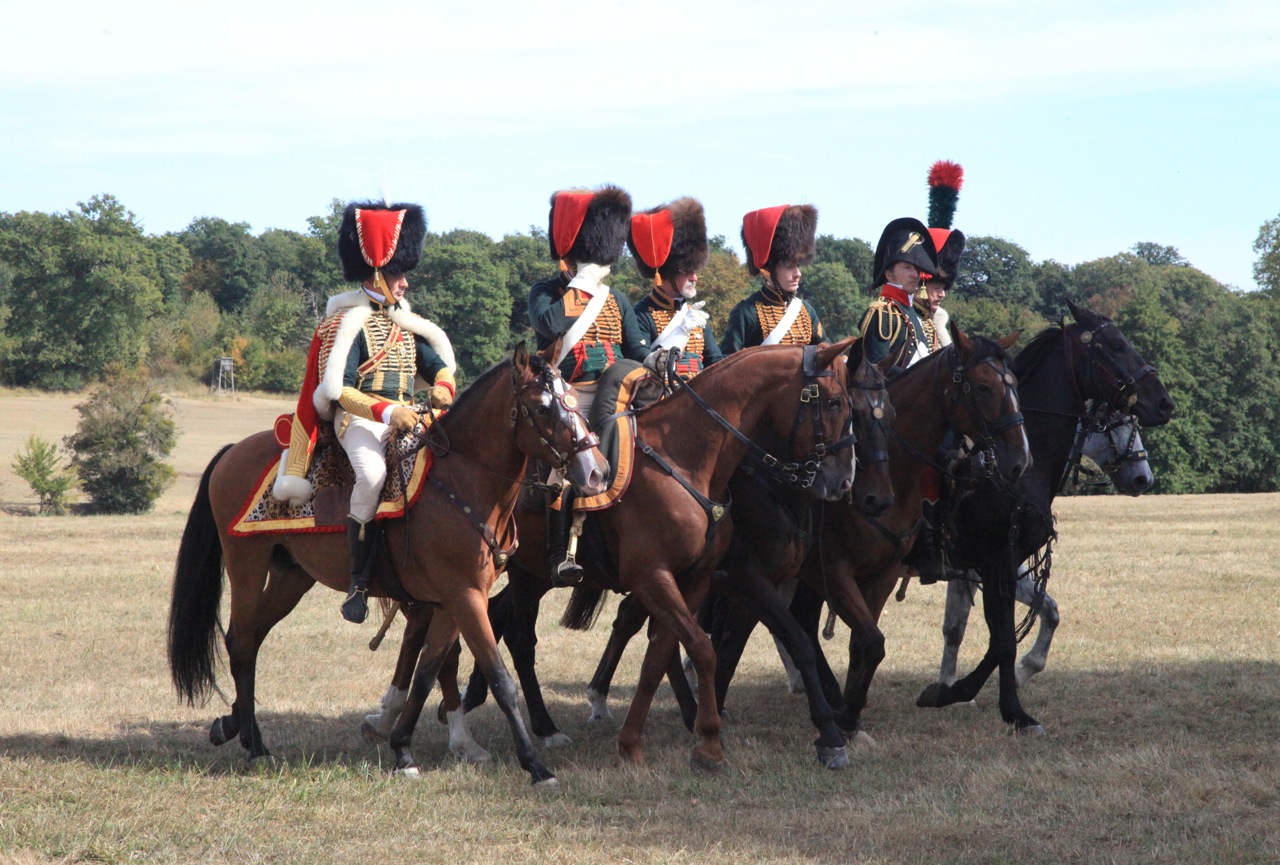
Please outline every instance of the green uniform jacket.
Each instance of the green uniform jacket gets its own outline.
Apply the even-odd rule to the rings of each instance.
[[[637,320],[641,328],[646,332],[650,346],[654,345],[662,331],[687,301],[683,298],[669,299],[654,290],[637,302],[634,308]],[[723,356],[707,325],[691,334],[677,366],[682,379],[690,378],[703,368],[721,360]]]
[[[780,320],[789,299],[767,285],[734,306],[730,314],[725,334],[720,344],[721,353],[726,356],[744,348],[760,345]],[[815,345],[824,341],[824,334],[816,311],[808,301],[802,299],[802,309],[779,344],[786,345]]]
[[[868,362],[877,362],[886,357],[894,357],[895,372],[906,368],[912,362],[919,344],[924,343],[928,352],[926,330],[919,316],[912,307],[909,296],[901,289],[885,283],[882,287],[880,296],[872,303],[863,319],[860,329],[863,343],[864,356]]]
[[[609,288],[612,300],[607,302],[581,339],[577,350],[566,356],[559,368],[568,382],[592,382],[619,356],[642,362],[650,351],[648,338],[638,322],[632,304],[622,292]],[[588,298],[580,292],[568,290],[569,278],[562,273],[532,286],[528,303],[529,318],[537,336],[538,350],[546,349],[570,329],[586,305]]]

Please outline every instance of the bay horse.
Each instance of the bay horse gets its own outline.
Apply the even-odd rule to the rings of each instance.
[[[894,494],[891,506],[881,514],[873,514],[848,501],[824,507],[816,530],[818,534],[802,566],[792,610],[807,632],[811,650],[816,654],[820,687],[837,710],[835,722],[852,738],[866,739],[859,720],[873,673],[884,656],[884,638],[876,624],[880,608],[865,588],[888,575],[890,589],[896,566],[909,551],[922,523],[921,477],[949,432],[976,441],[998,475],[1012,481],[1022,476],[1031,460],[1019,405],[1018,384],[1008,366],[1005,350],[1017,340],[1017,332],[998,341],[968,336],[953,326],[953,343],[889,379],[887,387],[896,416],[888,446],[888,465]],[[851,627],[848,680],[843,693],[817,643],[818,618],[823,601]],[[717,647],[721,677],[716,687],[726,689],[756,621],[749,610],[737,609],[735,618],[725,625],[723,640]]]
[[[978,573],[982,586],[984,615],[989,631],[989,649],[971,673],[953,683],[934,682],[916,700],[919,707],[940,707],[973,699],[994,670],[999,672],[999,707],[1002,718],[1020,732],[1043,735],[1045,728],[1022,708],[1018,695],[1015,667],[1017,638],[1013,610],[1019,566],[1034,556],[1037,561],[1030,569],[1041,588],[1048,577],[1050,558],[1044,554],[1055,534],[1050,506],[1065,471],[1080,418],[1086,416],[1089,400],[1096,400],[1109,411],[1130,413],[1146,427],[1168,423],[1175,407],[1157,374],[1111,320],[1090,310],[1068,304],[1075,322],[1045,329],[1018,354],[1013,367],[1022,383],[1034,464],[1026,475],[1012,483],[985,481],[957,498],[952,509],[954,565]]]
[[[797,674],[811,686],[802,690],[807,697],[810,719],[820,735],[814,744],[819,762],[829,769],[843,769],[850,763],[842,734],[834,722],[834,710],[819,685],[816,658],[805,632],[788,610],[789,596],[779,595],[778,587],[794,579],[812,544],[814,520],[811,510],[813,497],[773,479],[766,468],[748,457],[730,482],[734,535],[726,555],[717,566],[711,596],[699,615],[704,629],[717,637],[711,622],[722,620],[728,604],[747,604],[799,666]],[[888,469],[888,431],[894,420],[892,401],[886,396],[885,373],[893,360],[887,358],[879,365],[865,361],[860,340],[850,350],[848,361],[850,393],[852,397],[857,467],[852,496],[862,509],[878,514],[893,503],[893,491]],[[648,612],[635,596],[622,599],[606,646],[586,693],[592,710],[587,723],[597,723],[612,717],[608,707],[608,691],[626,645],[648,620]],[[687,726],[697,709],[683,672],[669,676]],[[716,679],[717,708],[722,711],[728,675],[717,652]],[[584,590],[577,590],[571,605],[583,605]]]
[[[1106,405],[1094,401],[1078,424],[1075,443],[1060,488],[1065,487],[1070,475],[1080,466],[1080,456],[1089,457],[1119,493],[1135,497],[1149,489],[1154,479],[1140,433],[1140,424],[1132,415],[1109,411]],[[1015,671],[1016,686],[1021,688],[1046,666],[1047,658],[1060,617],[1058,605],[1045,586],[1038,585],[1024,562],[1019,568],[1014,600],[1029,608],[1035,605],[1038,626],[1036,638],[1032,646],[1018,661]],[[975,573],[973,580],[958,579],[947,582],[946,606],[942,630],[944,645],[938,681],[948,685],[955,682],[958,655],[967,627],[968,618],[975,601],[978,584]]]
[[[765,429],[792,431],[788,454],[767,457],[766,462],[798,461],[811,465],[810,494],[823,498],[837,499],[850,493],[856,473],[849,430],[853,412],[846,365],[836,361],[856,340],[852,337],[836,344],[813,347],[771,346],[743,350],[710,367],[670,396],[635,413],[636,440],[650,445],[637,460],[628,490],[612,507],[593,515],[599,526],[600,556],[583,558],[588,579],[598,588],[631,593],[654,617],[638,684],[617,741],[620,757],[631,764],[643,764],[642,731],[656,688],[669,668],[679,669],[676,641],[683,645],[699,675],[699,693],[692,727],[699,740],[691,755],[691,765],[700,769],[718,769],[723,759],[713,686],[715,658],[709,639],[693,616],[708,592],[711,572],[729,547],[732,518],[726,509],[719,531],[711,525],[706,503],[725,502],[730,478],[748,452],[763,452],[755,440]],[[519,510],[517,521],[530,542],[512,559],[500,626],[518,673],[535,733],[547,744],[568,742],[547,712],[536,675],[536,622],[541,599],[551,587],[550,569],[538,541],[546,531],[542,507]],[[577,630],[589,626],[597,610],[594,602],[571,607],[562,623]],[[482,669],[467,688],[465,706],[471,708],[483,701]]]
[[[428,430],[427,442],[435,455],[426,490],[406,517],[390,521],[384,532],[392,571],[375,573],[371,593],[386,598],[398,586],[415,604],[433,607],[409,702],[421,706],[435,673],[461,632],[478,663],[493,677],[495,696],[511,726],[520,763],[536,786],[558,783],[537,754],[516,706],[517,689],[501,659],[486,616],[489,591],[515,538],[512,516],[530,456],[563,467],[571,483],[590,495],[603,490],[602,458],[580,414],[573,410],[574,397],[554,366],[519,345],[511,359],[494,366],[460,394],[454,406]],[[342,533],[289,533],[234,536],[228,530],[265,470],[279,459],[279,447],[269,430],[222,449],[205,469],[182,539],[176,563],[168,632],[168,652],[172,678],[179,695],[193,704],[215,688],[216,643],[224,564],[232,598],[225,642],[236,693],[231,713],[212,722],[209,739],[217,746],[238,735],[251,760],[269,756],[255,716],[255,676],[258,651],[269,630],[289,613],[316,581],[344,593],[348,584],[346,542]],[[404,725],[391,733],[399,770],[413,768],[407,742],[412,729]]]

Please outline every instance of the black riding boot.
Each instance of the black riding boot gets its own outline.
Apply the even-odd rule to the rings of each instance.
[[[577,564],[576,559],[568,554],[570,536],[574,515],[573,507],[574,493],[571,488],[566,488],[562,494],[559,511],[549,507],[548,530],[548,551],[552,572],[552,583],[554,587],[566,587],[576,585],[582,581],[584,574],[583,569]]]
[[[922,585],[930,584],[960,576],[960,572],[947,567],[944,558],[941,518],[941,509],[939,504],[926,501],[922,503],[924,520],[920,532],[912,549],[902,562],[915,571]]]
[[[370,566],[377,532],[373,520],[364,523],[353,517],[347,516],[346,527],[351,566],[350,586],[348,594],[341,608],[343,618],[352,623],[360,624],[366,619],[368,610],[367,598],[370,575]]]

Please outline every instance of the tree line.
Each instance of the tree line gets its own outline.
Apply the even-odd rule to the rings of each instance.
[[[12,386],[71,391],[101,381],[112,364],[144,370],[159,381],[208,380],[216,357],[231,356],[239,388],[295,393],[301,382],[309,339],[329,296],[347,289],[335,251],[342,201],[308,220],[307,232],[271,229],[255,235],[247,223],[202,216],[180,231],[149,236],[133,213],[111,195],[99,195],[64,213],[0,213],[0,382]],[[1165,428],[1143,432],[1162,493],[1280,490],[1280,228],[1279,217],[1261,226],[1255,246],[1258,292],[1234,291],[1191,265],[1175,248],[1147,242],[1109,257],[1074,265],[1032,259],[1018,243],[998,237],[970,236],[955,289],[944,304],[965,331],[995,337],[1020,328],[1023,343],[1065,314],[1067,299],[1112,317],[1160,374],[1178,406],[1174,420]],[[541,227],[496,239],[469,229],[430,234],[407,295],[415,310],[444,326],[458,353],[461,381],[474,377],[532,335],[525,312],[528,288],[555,271]],[[871,299],[873,246],[863,239],[819,236],[816,260],[805,268],[800,291],[815,305],[831,338],[854,334]],[[718,338],[732,306],[757,287],[724,237],[716,237],[698,285]],[[638,300],[649,288],[625,255],[607,282]]]

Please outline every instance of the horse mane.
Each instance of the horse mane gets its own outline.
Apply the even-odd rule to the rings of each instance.
[[[1048,355],[1051,349],[1056,349],[1062,337],[1063,329],[1060,325],[1052,325],[1039,333],[1022,349],[1014,359],[1011,367],[1014,375],[1021,379],[1025,373],[1040,366]]]
[[[439,421],[447,426],[465,422],[470,411],[479,401],[475,395],[487,390],[491,379],[510,369],[511,363],[510,359],[505,359],[495,364],[470,383],[467,387],[459,391],[452,406]]]

